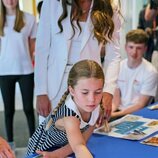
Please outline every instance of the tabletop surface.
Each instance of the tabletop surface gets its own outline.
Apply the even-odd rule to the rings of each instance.
[[[146,145],[140,143],[140,139],[139,141],[132,140],[128,140],[117,138],[106,136],[105,135],[93,134],[90,139],[88,143],[88,146],[90,150],[94,156],[94,158],[156,158],[158,154],[158,147]],[[135,113],[133,113],[133,114],[145,117],[147,118],[158,119],[158,110],[151,110],[147,108],[145,108]],[[151,135],[158,134],[158,131]]]

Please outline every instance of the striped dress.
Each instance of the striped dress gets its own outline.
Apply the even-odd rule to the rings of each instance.
[[[39,127],[38,127],[33,135],[29,141],[27,149],[26,157],[35,153],[36,150],[47,151],[51,151],[56,148],[56,149],[66,145],[67,143],[68,145],[68,140],[66,134],[66,132],[57,128],[56,129],[55,122],[59,119],[69,116],[73,116],[79,119],[80,123],[80,128],[81,132],[84,132],[89,126],[89,125],[93,126],[96,122],[99,115],[99,106],[93,111],[90,119],[89,122],[85,122],[83,121],[79,111],[77,108],[77,107],[73,101],[70,96],[68,96],[64,104],[58,108],[58,111],[54,114],[51,113]],[[53,121],[53,122],[51,126],[46,131],[46,126],[51,117]]]

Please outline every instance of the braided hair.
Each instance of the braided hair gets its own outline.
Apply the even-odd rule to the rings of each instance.
[[[83,78],[92,78],[101,79],[103,82],[104,85],[104,73],[100,65],[96,62],[92,60],[83,60],[81,61],[80,61],[75,64],[74,64],[69,73],[68,79],[67,82],[68,87],[71,86],[73,88],[77,85],[79,80]],[[57,106],[53,111],[52,113],[53,115],[56,114],[56,113],[60,107],[61,106],[63,106],[67,97],[69,94],[69,90],[67,89],[68,90],[64,93]],[[54,120],[50,119],[46,126],[46,129],[48,129],[53,122],[52,121]]]

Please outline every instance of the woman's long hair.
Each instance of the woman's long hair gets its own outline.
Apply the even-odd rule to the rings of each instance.
[[[19,8],[19,4],[17,4],[16,9],[16,17],[14,25],[14,29],[15,31],[20,32],[21,30],[24,26],[25,25],[23,17],[23,13]],[[0,36],[4,36],[4,28],[6,21],[6,9],[2,1],[3,0],[0,0]]]
[[[94,0],[91,12],[91,19],[94,27],[93,31],[94,33],[94,37],[96,37],[99,43],[102,42],[105,44],[106,43],[110,40],[112,39],[112,35],[114,30],[114,23],[112,18],[113,16],[112,0]],[[67,9],[67,5],[71,5],[72,6],[71,15],[71,23],[73,31],[74,34],[73,35],[74,37],[75,31],[75,26],[73,25],[73,21],[76,20],[79,28],[81,32],[82,30],[79,24],[79,19],[82,14],[82,11],[79,5],[78,0],[72,0],[70,3],[70,0],[62,0],[62,4],[63,12],[58,20],[58,25],[60,29],[60,32],[63,32],[62,20],[63,20],[66,18],[68,13]],[[75,14],[73,14],[74,12],[74,7],[76,11]]]

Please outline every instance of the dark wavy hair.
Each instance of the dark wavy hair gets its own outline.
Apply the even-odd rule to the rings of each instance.
[[[98,40],[99,44],[100,42],[107,43],[110,38],[111,41],[114,28],[114,23],[112,18],[113,16],[112,0],[94,0],[91,12],[91,19],[94,27],[93,31],[94,33],[94,37]],[[73,30],[73,37],[75,33],[75,28],[73,24],[74,18],[77,22],[77,26],[79,27],[81,33],[82,30],[79,24],[79,19],[82,14],[82,11],[79,5],[78,0],[61,0],[62,4],[63,11],[61,15],[58,20],[58,25],[60,29],[60,33],[64,31],[63,30],[62,21],[66,18],[68,13],[67,9],[67,5],[71,5],[72,6],[71,15],[71,23]],[[72,14],[75,8],[76,9],[75,16],[74,13],[72,17]]]

